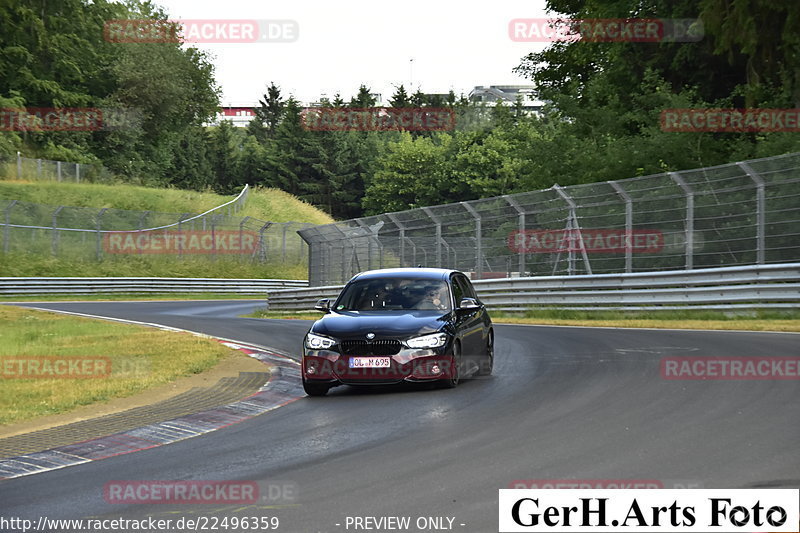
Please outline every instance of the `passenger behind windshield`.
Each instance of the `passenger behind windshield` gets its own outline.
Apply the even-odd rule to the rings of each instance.
[[[335,309],[339,311],[413,310],[426,310],[447,311],[451,310],[450,299],[447,284],[443,281],[424,279],[374,279],[370,280],[359,280],[347,286],[336,304]]]

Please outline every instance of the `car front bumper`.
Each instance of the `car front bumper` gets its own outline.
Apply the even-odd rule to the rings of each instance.
[[[433,349],[403,349],[395,355],[387,356],[358,356],[344,355],[334,350],[317,350],[305,349],[301,369],[303,377],[307,382],[358,385],[381,384],[391,384],[403,382],[417,382],[434,381],[452,377],[454,370],[454,359],[450,347],[444,347]],[[351,358],[389,358],[389,366],[370,368],[351,368]]]

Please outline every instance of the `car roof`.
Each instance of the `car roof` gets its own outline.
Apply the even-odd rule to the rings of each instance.
[[[350,280],[360,279],[410,278],[438,280],[447,280],[451,274],[459,271],[450,269],[432,268],[392,268],[366,271],[358,274]]]

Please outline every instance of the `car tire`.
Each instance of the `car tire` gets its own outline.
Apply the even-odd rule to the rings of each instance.
[[[487,376],[491,375],[493,371],[494,355],[494,337],[492,332],[490,332],[487,342],[486,353],[486,358],[485,365],[480,366],[479,370],[478,375],[483,376]]]
[[[303,380],[303,388],[308,396],[317,397],[326,395],[330,388],[329,384],[321,383],[313,383]]]
[[[459,385],[460,381],[461,351],[461,347],[459,341],[454,341],[453,348],[453,370],[447,378],[440,380],[441,387],[450,389],[455,388]]]

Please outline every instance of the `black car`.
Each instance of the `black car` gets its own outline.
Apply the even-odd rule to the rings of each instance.
[[[350,280],[333,303],[326,299],[320,300],[315,307],[327,314],[314,323],[305,337],[302,364],[303,387],[309,396],[325,395],[330,388],[341,384],[364,385],[435,381],[449,388],[456,387],[461,379],[474,375],[488,375],[492,372],[494,339],[491,319],[466,275],[454,270],[423,268],[379,269],[361,273]]]

